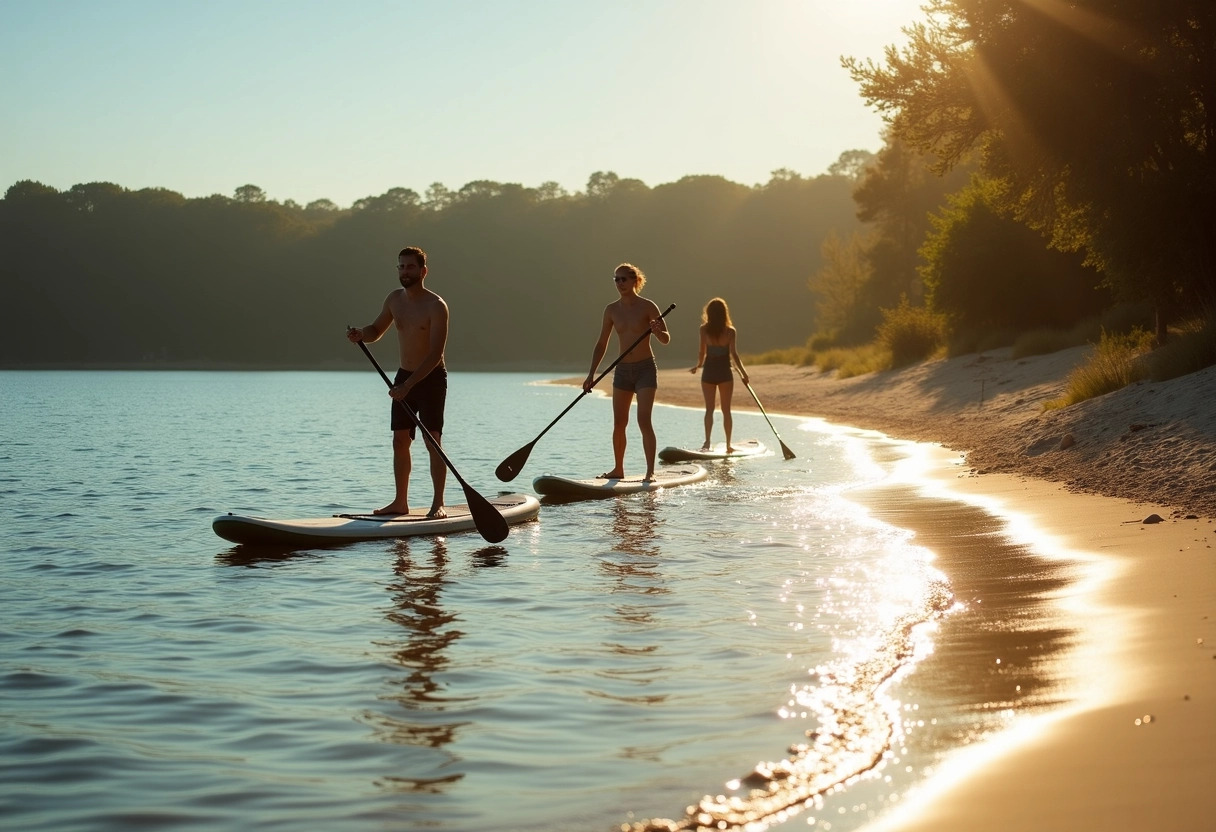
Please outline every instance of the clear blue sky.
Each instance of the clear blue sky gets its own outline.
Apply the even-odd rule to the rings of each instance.
[[[900,28],[922,17],[918,0],[275,0],[0,0],[0,190],[28,178],[63,190],[80,182],[110,181],[129,188],[165,187],[195,198],[255,183],[275,200],[328,198],[341,205],[400,186],[423,192],[435,181],[455,190],[474,179],[535,185],[554,180],[571,192],[582,190],[594,171],[612,171],[656,186],[692,174],[715,174],[747,185],[768,182],[772,170],[784,167],[808,176],[820,174],[846,149],[879,149],[882,120],[866,106],[839,62],[840,55],[879,59],[885,45],[905,43]]]

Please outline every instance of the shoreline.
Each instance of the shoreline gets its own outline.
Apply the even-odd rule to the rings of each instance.
[[[1050,832],[1138,826],[1201,832],[1216,812],[1216,588],[1216,407],[1216,367],[1164,383],[1143,383],[1067,408],[1043,411],[1043,403],[1062,396],[1070,372],[1084,360],[1088,347],[1014,360],[1006,349],[841,380],[812,368],[763,364],[749,370],[750,382],[768,414],[805,417],[940,446],[918,488],[925,494],[976,504],[1001,519],[1008,535],[1030,534],[1042,556],[1101,564],[1102,580],[1070,584],[1058,601],[1072,616],[1081,635],[1070,658],[1083,681],[1065,706],[1027,720],[1028,730],[1010,732],[955,754],[892,809],[863,827],[866,832],[1019,832],[1027,828]],[[704,408],[698,377],[683,369],[660,370],[658,403]],[[748,390],[737,382],[732,410],[757,412]],[[797,433],[781,434],[785,443],[800,454]],[[722,440],[721,413],[715,413],[714,441]],[[805,817],[795,817],[779,828],[805,827]],[[761,439],[775,449],[776,436]]]
[[[1043,832],[1074,832],[1079,829],[1144,827],[1196,832],[1209,829],[1216,805],[1211,784],[1216,771],[1216,529],[1211,521],[1198,518],[1147,524],[1140,519],[1166,510],[1161,506],[1068,491],[1061,485],[1012,475],[960,476],[943,465],[929,472],[928,490],[939,496],[977,502],[1003,521],[1008,535],[1029,535],[1039,556],[1072,561],[1085,577],[1071,584],[1057,601],[1081,636],[1065,659],[1078,681],[1064,690],[1069,699],[1062,707],[1026,719],[1019,728],[958,752],[890,812],[862,828],[867,832],[1000,832],[1033,829]]]

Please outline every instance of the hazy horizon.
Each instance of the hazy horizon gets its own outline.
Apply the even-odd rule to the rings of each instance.
[[[313,2],[170,4],[130,0],[101,4],[74,4],[66,20],[63,4],[0,4],[0,109],[8,128],[0,137],[0,182],[35,180],[64,191],[75,184],[104,181],[130,188],[163,187],[192,198],[223,194],[253,183],[275,201],[329,199],[342,207],[397,186],[424,192],[435,181],[453,189],[479,179],[532,186],[555,182],[571,194],[584,189],[591,173],[606,170],[656,186],[692,175],[717,175],[745,185],[764,184],[779,167],[816,177],[848,149],[879,150],[882,119],[866,107],[839,60],[842,55],[879,59],[885,46],[904,42],[900,29],[921,17],[918,0],[839,4],[821,0],[771,0],[757,4],[718,0],[683,0],[590,6],[521,0],[506,3],[356,2],[340,7]]]

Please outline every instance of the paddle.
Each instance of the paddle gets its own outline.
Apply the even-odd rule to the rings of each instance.
[[[506,520],[498,510],[463,479],[439,444],[421,422],[404,400],[396,400],[413,421],[430,447],[436,451],[463,489],[466,501],[477,530],[486,541],[492,543],[499,543],[508,536],[509,530]],[[361,339],[358,344],[390,389],[394,385]]]
[[[530,442],[510,455],[497,467],[495,474],[501,481],[511,481],[520,473],[537,441],[587,394],[588,390],[583,390],[575,400],[569,405]],[[618,356],[592,383],[592,387],[605,377],[621,360],[652,333],[648,330]],[[663,318],[677,306],[673,303],[658,317]]]
[[[772,429],[780,445],[785,460],[795,459],[795,454],[786,445],[782,440],[773,424],[769,418],[756,394],[748,382],[744,382],[745,385],[752,397],[755,401],[760,411]]]

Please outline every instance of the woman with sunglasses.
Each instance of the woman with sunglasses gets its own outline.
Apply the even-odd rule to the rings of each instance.
[[[611,334],[615,330],[622,351],[630,344],[637,342],[630,352],[622,356],[614,371],[613,386],[613,441],[614,467],[599,477],[608,479],[623,479],[627,428],[630,410],[635,394],[637,398],[637,423],[641,433],[646,465],[646,480],[653,480],[657,443],[652,421],[653,407],[657,391],[657,366],[649,338],[642,337],[649,332],[662,344],[668,344],[671,337],[658,306],[639,294],[647,279],[642,271],[632,264],[622,263],[615,270],[613,279],[619,298],[605,307],[599,336],[595,344],[590,370],[583,384],[584,391],[589,392],[593,387],[597,369],[606,352]]]

